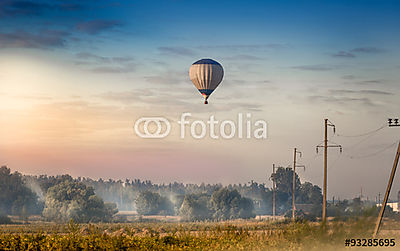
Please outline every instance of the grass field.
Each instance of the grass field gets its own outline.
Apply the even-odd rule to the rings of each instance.
[[[317,223],[309,223],[305,222],[299,223],[247,220],[241,220],[221,222],[208,222],[184,223],[162,222],[82,224],[76,224],[72,222],[68,224],[38,223],[15,225],[2,225],[0,233],[0,250],[92,250],[96,249],[107,250],[252,250],[357,250],[353,247],[345,247],[344,242],[346,238],[370,238],[374,223],[374,219],[362,219],[362,220],[342,222],[331,222],[324,227]],[[398,228],[399,222],[385,222],[383,230],[379,238],[396,238],[396,246],[400,246],[397,242],[400,238],[400,232]],[[376,247],[377,250],[387,250],[383,247]],[[372,249],[367,247],[361,247],[360,250]],[[394,250],[399,249],[395,247],[389,249]]]

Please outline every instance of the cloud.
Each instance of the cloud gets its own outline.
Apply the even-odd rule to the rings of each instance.
[[[353,75],[346,75],[342,76],[342,79],[351,80],[357,78]]]
[[[384,52],[384,50],[380,48],[374,47],[359,47],[352,49],[349,51],[340,51],[331,55],[334,57],[351,58],[355,58],[357,53],[359,54],[362,53],[366,54],[368,53],[370,54],[375,53],[379,53]]]
[[[65,10],[73,11],[82,10],[83,8],[83,6],[79,4],[71,3],[61,3],[59,6],[60,9]]]
[[[100,73],[126,73],[135,71],[137,65],[134,61],[134,58],[130,56],[110,57],[100,56],[92,53],[86,52],[81,52],[76,54],[78,61],[75,62],[76,65],[89,66],[89,70],[93,72]]]
[[[191,82],[190,80],[187,72],[186,72],[167,71],[169,72],[165,72],[158,74],[160,75],[146,76],[144,77],[147,82],[155,84],[168,85],[175,85],[179,84],[183,82]]]
[[[192,50],[187,48],[181,47],[159,47],[158,49],[161,53],[166,54],[176,55],[183,56],[194,56],[196,53]]]
[[[37,100],[52,100],[53,98],[49,96],[43,95],[17,95],[12,97],[24,99]]]
[[[379,80],[378,79],[374,80],[366,80],[357,82],[356,84],[363,85],[378,84],[384,83],[383,82],[383,80]]]
[[[329,71],[334,70],[340,68],[339,66],[333,65],[320,64],[318,65],[309,65],[293,66],[292,68],[294,69],[310,71]]]
[[[97,96],[99,97],[106,100],[116,101],[124,103],[128,103],[137,102],[138,100],[142,100],[142,97],[147,97],[154,96],[154,92],[149,89],[138,89],[136,90],[120,92],[109,92],[103,93]]]
[[[0,48],[38,48],[43,49],[65,47],[66,43],[66,39],[69,35],[69,33],[63,31],[53,30],[43,30],[36,34],[23,31],[16,31],[9,33],[0,33]]]
[[[330,89],[325,94],[308,96],[308,101],[313,102],[323,102],[328,103],[334,105],[344,105],[347,107],[351,107],[351,105],[364,105],[372,107],[377,107],[381,105],[376,102],[376,97],[372,98],[369,98],[368,95],[374,95],[389,96],[395,94],[388,92],[384,91],[367,89],[363,90],[334,89]]]
[[[384,52],[384,50],[380,48],[374,47],[357,47],[359,48],[355,48],[351,50],[352,52],[361,53],[380,53]]]
[[[132,65],[118,66],[101,66],[92,68],[91,71],[97,73],[125,73],[134,72],[136,69],[136,65],[134,64],[130,64]]]
[[[5,0],[0,1],[0,17],[15,16],[21,15],[26,16],[40,16],[43,12],[48,11],[53,11],[58,10],[65,11],[63,10],[72,11],[80,10],[84,7],[78,3],[56,3],[55,5],[53,0],[51,4],[47,3],[41,3],[37,1],[25,1]]]
[[[27,1],[17,1],[5,0],[0,3],[0,17],[10,16],[23,15],[38,15],[45,10],[53,9],[55,7],[54,6],[46,3],[42,3]]]
[[[199,46],[196,48],[201,49],[219,49],[238,50],[245,50],[264,49],[277,49],[287,47],[287,45],[283,44],[274,43],[270,43],[270,44],[241,44],[233,45],[207,45]]]
[[[103,63],[110,63],[111,61],[111,59],[107,57],[99,56],[92,53],[86,52],[80,52],[76,54],[76,56],[78,59],[87,60]]]
[[[100,20],[94,20],[83,22],[81,22],[76,25],[76,29],[82,32],[84,32],[88,34],[93,35],[97,34],[106,30],[109,30],[121,25],[121,22],[116,20],[102,20],[98,19]]]
[[[76,54],[76,57],[81,60],[86,60],[99,63],[113,63],[111,62],[118,63],[124,63],[131,62],[135,59],[133,57],[129,56],[114,57],[110,57],[100,56],[92,53],[86,52],[81,52]]]
[[[263,58],[251,55],[241,54],[238,55],[230,56],[223,58],[226,60],[246,60],[250,61],[254,60],[258,61],[256,60],[263,60]]]
[[[313,102],[318,101],[334,104],[349,105],[349,103],[353,103],[365,105],[370,106],[378,106],[378,105],[371,101],[371,99],[363,97],[359,98],[351,97],[337,97],[329,95],[330,96],[317,95],[313,95],[308,97],[309,101]]]
[[[340,51],[334,54],[332,54],[333,57],[337,57],[350,58],[354,58],[355,56],[354,54],[349,52],[344,51]]]
[[[350,90],[340,89],[338,90],[329,90],[329,94],[330,93],[334,95],[338,95],[355,94],[364,94],[381,95],[393,95],[393,93],[388,92],[384,91],[374,90]]]

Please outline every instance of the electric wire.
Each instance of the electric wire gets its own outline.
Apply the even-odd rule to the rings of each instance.
[[[358,159],[371,157],[379,154],[382,153],[387,150],[391,148],[397,144],[399,142],[397,141],[388,146],[380,150],[373,153],[368,154],[359,156],[345,155],[351,159]]]
[[[389,127],[385,124],[380,127],[376,129],[365,133],[354,135],[347,135],[337,134],[338,133],[334,134],[339,137],[359,137],[366,136],[373,133],[377,132],[387,127]]]

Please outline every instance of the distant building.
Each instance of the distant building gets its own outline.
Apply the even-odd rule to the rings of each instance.
[[[387,205],[388,206],[392,208],[394,212],[399,212],[399,205],[398,207],[399,202],[388,202]],[[378,207],[382,206],[382,203],[377,203],[376,206]]]

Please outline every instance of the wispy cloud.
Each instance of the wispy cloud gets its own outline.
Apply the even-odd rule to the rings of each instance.
[[[292,68],[294,69],[310,71],[329,71],[334,70],[340,68],[340,66],[334,65],[323,64],[320,64],[316,65],[309,65],[293,66]]]
[[[97,96],[106,100],[116,101],[124,103],[129,103],[136,102],[144,97],[154,96],[154,92],[149,89],[136,89],[136,90],[120,92],[107,92],[99,95]]]
[[[183,82],[190,82],[189,77],[187,72],[186,72],[167,71],[169,72],[164,72],[157,75],[147,76],[144,77],[147,82],[155,84],[166,85],[175,85],[179,84]]]
[[[134,58],[130,56],[114,57],[110,57],[100,56],[92,53],[86,52],[81,52],[76,54],[76,57],[81,60],[88,60],[93,62],[102,63],[113,63],[111,62],[118,63],[122,63],[131,62],[135,59]]]
[[[385,50],[380,48],[374,47],[357,47],[359,48],[355,48],[351,50],[352,52],[361,53],[381,53],[385,51]]]
[[[353,75],[346,75],[342,76],[342,79],[351,80],[357,78]]]
[[[108,57],[102,56],[87,52],[81,52],[76,54],[76,58],[78,59],[75,63],[84,67],[88,67],[90,71],[98,73],[126,73],[135,71],[137,64],[134,62],[134,58],[129,56],[115,57]]]
[[[376,79],[374,80],[365,80],[357,82],[355,83],[361,85],[381,84],[385,81],[377,79]]]
[[[127,73],[134,72],[136,69],[136,64],[129,64],[131,65],[117,66],[101,66],[92,68],[91,71],[97,73]]]
[[[53,5],[45,3],[34,2],[30,1],[19,1],[5,0],[0,3],[0,17],[10,16],[23,15],[38,15],[45,10],[53,9],[54,7]]]
[[[117,20],[104,20],[98,19],[100,20],[93,20],[89,21],[81,22],[76,25],[76,29],[82,32],[89,33],[87,34],[94,35],[104,31],[109,30],[121,25],[121,22]]]
[[[55,30],[43,30],[35,34],[30,32],[20,31],[16,31],[9,33],[0,33],[0,48],[35,48],[46,49],[60,47],[65,47],[66,43],[66,39],[69,35],[69,33],[63,31]]]
[[[351,90],[339,89],[337,90],[329,90],[329,93],[336,95],[356,94],[364,94],[381,95],[392,95],[394,94],[389,92],[377,90]]]
[[[191,49],[190,49],[183,47],[159,47],[158,49],[161,53],[166,54],[176,55],[183,56],[194,56],[196,53]]]
[[[288,46],[285,44],[271,43],[269,44],[236,44],[228,45],[229,44],[221,45],[204,45],[196,47],[199,49],[219,49],[238,50],[245,50],[264,49],[275,49],[284,48]]]
[[[352,103],[355,104],[360,104],[370,106],[378,106],[377,104],[373,102],[370,98],[363,97],[357,98],[359,97],[339,97],[328,95],[326,96],[322,95],[313,95],[308,97],[309,102],[314,102],[316,101],[328,103],[338,105],[338,104],[343,105],[348,105]]]
[[[340,51],[331,55],[334,57],[350,58],[354,58],[355,56],[354,54],[349,52],[344,51]]]
[[[0,3],[0,17],[28,16],[41,16],[46,11],[75,11],[83,9],[83,6],[77,1],[68,1],[68,3],[58,3],[55,1],[51,1],[50,3],[35,1],[30,1],[2,0]]]
[[[386,50],[376,47],[358,47],[347,51],[343,51],[343,50],[336,53],[332,54],[333,57],[352,58],[356,58],[356,54],[372,54],[381,53],[385,51]]]
[[[240,55],[236,55],[224,57],[225,60],[239,61],[242,60],[251,61],[256,60],[254,61],[263,60],[263,58],[256,56],[244,54],[238,54]]]

